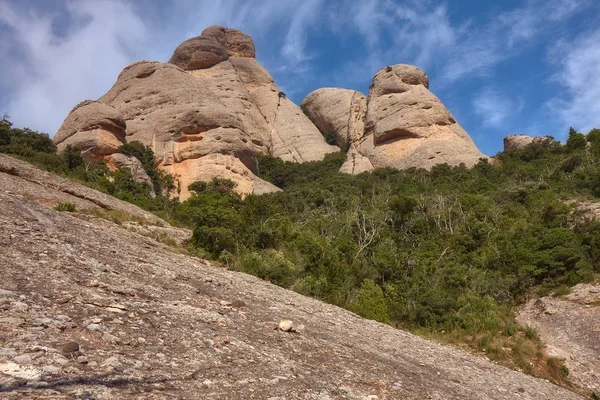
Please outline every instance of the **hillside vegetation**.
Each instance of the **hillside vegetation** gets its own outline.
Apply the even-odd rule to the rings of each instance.
[[[234,192],[232,181],[220,179],[189,185],[194,195],[183,203],[165,193],[174,186],[170,177],[149,174],[156,185],[136,183],[126,169],[110,173],[103,163],[86,163],[73,148],[59,156],[48,137],[26,129],[14,129],[6,118],[0,126],[0,152],[14,154],[48,170],[62,174],[150,210],[176,224],[195,229],[188,249],[192,254],[217,260],[230,269],[244,271],[296,291],[349,309],[365,317],[472,347],[493,359],[562,384],[568,384],[568,370],[557,360],[546,357],[534,329],[517,326],[512,309],[532,291],[563,293],[574,284],[595,279],[600,270],[600,223],[589,219],[576,210],[576,200],[600,198],[600,129],[584,135],[571,130],[567,144],[552,142],[531,144],[525,149],[499,153],[494,161],[483,160],[472,168],[438,165],[430,171],[382,169],[356,176],[338,173],[346,154],[329,154],[324,161],[295,164],[268,157],[259,157],[259,176],[285,190],[277,193],[242,198]],[[122,151],[137,156],[147,169],[150,149],[128,145]]]

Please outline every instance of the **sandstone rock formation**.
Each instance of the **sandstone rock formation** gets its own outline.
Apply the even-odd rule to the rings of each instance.
[[[548,143],[552,142],[552,138],[548,137],[532,137],[525,135],[512,135],[505,137],[503,142],[504,146],[504,151],[516,149],[520,150],[526,148],[529,144],[536,143]]]
[[[339,147],[359,141],[364,135],[365,118],[367,110],[367,98],[359,92],[352,90],[333,88],[322,88],[314,91],[307,96],[303,101],[301,106],[306,114],[317,127],[322,132],[326,135],[332,135],[335,139],[336,143]]]
[[[376,74],[367,99],[353,91],[338,89],[320,89],[308,95],[303,102],[303,108],[314,123],[320,128],[322,133],[334,133],[338,143],[348,139],[351,143],[347,161],[341,168],[341,172],[358,173],[381,167],[391,167],[402,169],[414,167],[429,169],[435,165],[445,163],[453,166],[462,163],[471,167],[483,157],[471,139],[436,96],[428,90],[429,80],[423,71],[413,66],[400,64],[384,68]]]
[[[0,189],[0,263],[2,270],[0,289],[0,396],[4,399],[40,398],[49,399],[160,399],[164,398],[209,399],[461,399],[466,400],[551,399],[572,400],[584,398],[550,383],[495,364],[483,358],[421,338],[392,327],[358,317],[348,311],[300,295],[245,274],[211,266],[205,261],[173,252],[157,242],[98,220],[83,220],[69,213],[60,213]],[[276,328],[282,319],[292,320],[296,332],[285,332]]]
[[[368,98],[357,91],[332,88],[318,89],[306,97],[300,109],[277,88],[272,77],[256,60],[254,43],[249,36],[235,29],[212,26],[203,31],[201,36],[190,38],[177,47],[168,63],[141,61],[128,66],[122,71],[113,87],[97,101],[85,101],[73,109],[54,138],[61,152],[68,144],[80,148],[87,157],[106,159],[113,166],[124,166],[135,169],[134,162],[114,155],[124,142],[139,141],[153,149],[160,168],[175,175],[180,184],[182,200],[189,196],[188,185],[196,180],[209,180],[216,176],[229,178],[238,183],[236,190],[243,194],[255,192],[267,193],[279,189],[256,177],[256,154],[267,154],[292,162],[320,161],[326,154],[348,148],[348,157],[340,171],[355,174],[381,167],[408,168],[414,167],[429,169],[439,163],[474,165],[482,156],[470,138],[436,96],[429,92],[429,79],[419,68],[408,65],[396,65],[382,69],[375,75]],[[337,146],[327,144],[324,136],[336,142]]]
[[[61,150],[69,143],[96,157],[109,157],[123,142],[140,141],[153,149],[160,167],[176,176],[180,183],[182,200],[189,196],[188,185],[197,180],[209,180],[216,176],[229,178],[238,183],[236,190],[242,194],[254,192],[257,186],[262,193],[279,190],[256,177],[256,154],[268,154],[296,162],[320,160],[328,153],[338,151],[337,147],[328,145],[319,131],[301,111],[280,92],[269,73],[254,59],[255,51],[252,39],[238,30],[214,26],[206,29],[201,36],[186,40],[176,49],[168,64],[145,61],[134,63],[123,70],[112,88],[96,102],[84,102],[85,107],[77,107],[67,118],[54,139]]]

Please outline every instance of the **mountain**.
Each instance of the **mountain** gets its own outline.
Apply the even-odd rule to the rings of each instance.
[[[441,163],[474,165],[483,155],[441,102],[428,90],[429,81],[425,73],[413,66],[397,65],[383,69],[376,74],[368,97],[356,92],[339,89],[323,89],[308,96],[301,110],[279,90],[270,74],[256,61],[254,43],[249,36],[235,29],[213,26],[204,30],[201,35],[187,40],[177,47],[168,63],[141,61],[124,68],[110,91],[96,101],[83,101],[72,110],[54,138],[60,152],[70,145],[81,150],[87,158],[110,160],[122,144],[138,141],[152,148],[160,169],[177,177],[182,200],[189,197],[188,185],[196,181],[209,181],[215,177],[230,179],[237,183],[236,191],[242,194],[274,192],[280,189],[257,177],[256,154],[263,154],[298,163],[322,160],[324,155],[341,150],[325,140],[332,135],[337,145],[349,149],[347,163],[341,170],[353,174],[379,167],[407,168],[414,167],[430,168]]]

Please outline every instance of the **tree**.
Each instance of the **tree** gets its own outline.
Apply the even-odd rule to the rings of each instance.
[[[585,149],[587,145],[587,140],[584,134],[578,133],[572,126],[569,130],[569,136],[566,143],[566,146],[569,151],[573,151],[581,149]]]

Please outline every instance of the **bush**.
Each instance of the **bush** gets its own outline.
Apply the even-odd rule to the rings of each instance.
[[[58,203],[54,208],[54,210],[61,212],[74,212],[76,211],[76,207],[74,204],[70,203]]]
[[[385,323],[389,323],[390,319],[383,290],[380,286],[370,279],[365,279],[359,288],[355,299],[348,304],[348,309],[363,317]]]

